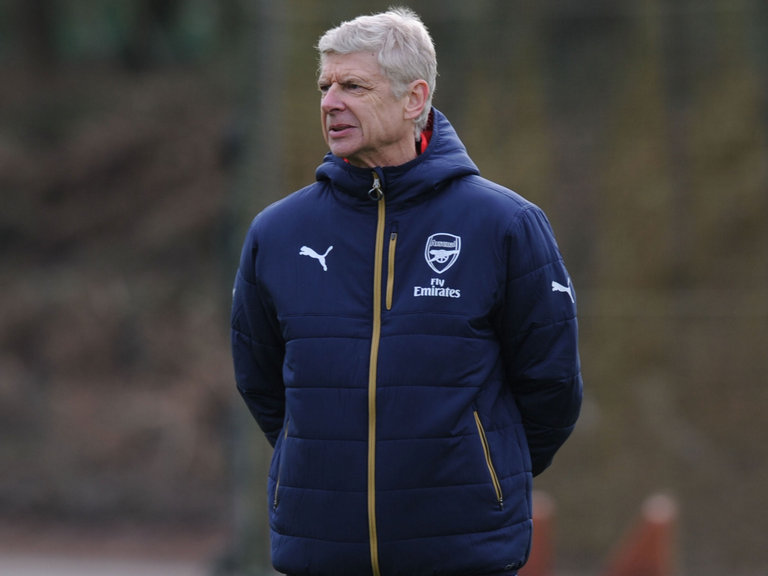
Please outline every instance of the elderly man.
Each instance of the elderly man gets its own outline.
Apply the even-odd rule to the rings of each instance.
[[[540,209],[513,192],[481,177],[447,118],[431,106],[437,72],[434,45],[421,20],[410,10],[394,9],[384,13],[359,17],[326,32],[319,41],[322,133],[330,150],[316,172],[316,182],[265,209],[254,220],[246,238],[236,279],[232,315],[232,345],[238,390],[274,449],[268,481],[272,558],[275,569],[293,576],[427,576],[514,575],[527,559],[531,540],[531,478],[545,469],[574,427],[582,400],[574,291],[546,217]]]

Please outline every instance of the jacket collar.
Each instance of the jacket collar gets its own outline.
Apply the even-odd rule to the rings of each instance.
[[[337,190],[356,199],[370,201],[368,193],[372,186],[373,174],[377,175],[388,204],[412,202],[429,193],[439,189],[449,181],[456,178],[472,174],[479,174],[479,170],[468,155],[466,149],[448,119],[434,107],[431,112],[433,116],[433,131],[429,144],[423,153],[407,163],[399,166],[370,168],[361,168],[352,166],[341,158],[327,153],[322,163],[316,170],[316,179],[320,182],[328,182]]]

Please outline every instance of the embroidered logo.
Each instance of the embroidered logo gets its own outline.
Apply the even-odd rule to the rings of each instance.
[[[457,260],[460,254],[461,248],[461,238],[455,235],[446,233],[438,233],[430,235],[426,242],[425,251],[425,259],[430,268],[438,274],[441,274],[450,268]]]
[[[573,303],[575,303],[575,300],[571,283],[570,278],[568,278],[567,285],[566,287],[558,282],[554,281],[551,282],[551,287],[553,292],[562,292],[567,293]]]
[[[314,259],[318,260],[324,271],[327,271],[326,257],[330,252],[333,248],[332,244],[327,249],[324,254],[319,254],[314,250],[307,246],[301,246],[299,254],[301,255],[308,256]]]

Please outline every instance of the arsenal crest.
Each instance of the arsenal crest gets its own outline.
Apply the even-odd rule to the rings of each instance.
[[[425,258],[427,263],[436,273],[441,274],[447,270],[455,263],[459,256],[461,248],[461,238],[455,235],[446,233],[438,233],[432,235],[427,239],[425,249]]]

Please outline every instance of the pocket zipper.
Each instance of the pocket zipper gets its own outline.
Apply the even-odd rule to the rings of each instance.
[[[486,434],[477,410],[474,410],[474,415],[486,462],[489,471],[499,507],[503,509],[503,495],[498,477],[493,464],[489,445]]]
[[[395,265],[395,258],[397,239],[397,232],[391,232],[389,241],[388,258],[387,283],[386,286],[386,309],[391,311],[393,297]]]
[[[278,469],[278,473],[276,481],[273,502],[273,509],[277,508],[279,499],[278,496],[283,469],[283,466],[285,458],[285,453],[288,430],[287,421],[284,428],[282,447],[281,448],[282,452],[280,456],[280,463]]]

